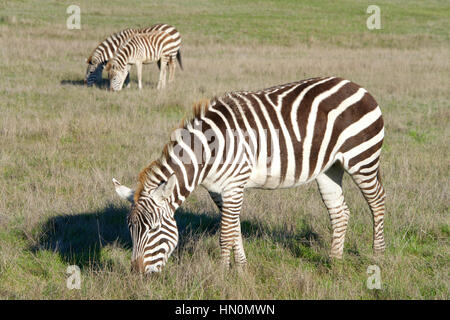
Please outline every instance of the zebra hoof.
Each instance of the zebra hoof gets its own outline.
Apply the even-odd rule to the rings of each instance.
[[[248,269],[248,264],[246,263],[239,263],[237,264],[236,265],[236,270],[238,274],[242,274],[246,272]]]
[[[385,249],[377,249],[379,250],[374,250],[374,253],[373,253],[375,257],[383,257],[385,253]]]
[[[338,260],[342,260],[343,258],[343,254],[341,253],[330,253],[329,258],[330,256],[330,259]]]
[[[231,269],[231,265],[229,261],[228,262],[226,261],[221,261],[220,266],[221,270],[226,271],[230,270]]]

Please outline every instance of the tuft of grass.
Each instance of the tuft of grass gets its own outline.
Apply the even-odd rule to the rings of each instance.
[[[412,137],[416,142],[421,143],[425,143],[426,141],[426,134],[422,132],[423,133],[418,132],[415,130],[410,130],[408,133],[410,137]]]

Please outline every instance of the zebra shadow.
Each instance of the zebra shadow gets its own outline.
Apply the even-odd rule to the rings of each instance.
[[[277,245],[282,247],[295,257],[304,259],[314,264],[329,267],[331,263],[329,256],[322,253],[318,252],[317,248],[323,249],[325,246],[323,239],[315,231],[313,226],[305,219],[301,219],[298,224],[300,227],[294,230],[281,226],[283,225],[272,226],[259,219],[241,219],[241,231],[244,242],[244,250],[246,241],[264,240],[272,244]],[[220,214],[208,212],[200,214],[179,209],[176,214],[176,218],[179,231],[178,255],[192,249],[191,242],[196,241],[205,236],[218,236],[220,232]],[[219,243],[216,251],[219,252]]]
[[[101,255],[101,250],[106,246],[113,246],[129,251],[131,259],[132,242],[126,221],[126,217],[129,211],[129,206],[116,206],[110,205],[100,210],[75,214],[64,214],[49,218],[40,226],[38,242],[30,248],[35,254],[39,251],[49,251],[56,252],[65,263],[77,265],[81,268],[91,268],[102,271],[109,262]],[[250,241],[255,238],[262,238],[282,246],[295,256],[305,258],[311,262],[327,264],[327,260],[311,250],[312,244],[321,244],[321,238],[306,224],[300,233],[287,232],[279,227],[272,228],[260,221],[242,220],[241,227],[244,241]],[[217,212],[195,213],[179,207],[175,215],[179,233],[179,242],[176,250],[178,255],[182,255],[192,250],[192,243],[197,241],[206,236],[214,236],[219,234],[220,216]],[[219,244],[217,244],[217,252],[219,252]]]
[[[241,231],[244,242],[244,250],[247,242],[257,240],[262,240],[274,245],[280,246],[294,257],[304,259],[313,264],[330,267],[331,261],[328,255],[318,252],[317,248],[323,249],[325,245],[323,240],[306,219],[302,219],[299,223],[301,227],[294,230],[289,230],[281,225],[271,226],[263,221],[255,219],[241,219]],[[179,209],[176,214],[177,225],[179,230],[178,256],[193,249],[191,243],[200,239],[206,236],[218,236],[220,232],[220,214],[208,212],[200,214],[182,210]],[[219,243],[217,243],[217,255],[219,252]]]
[[[31,247],[32,252],[45,251],[50,251],[58,253],[62,261],[69,264],[77,265],[81,268],[87,267],[91,267],[95,269],[101,269],[105,266],[101,256],[101,249],[108,245],[112,245],[127,249],[132,247],[128,228],[126,224],[126,216],[129,210],[126,206],[118,207],[111,205],[97,211],[86,212],[77,214],[63,214],[52,217],[43,223],[39,229],[39,234],[38,243]]]
[[[87,87],[83,79],[81,80],[71,80],[67,79],[69,80],[61,80],[60,83],[63,86],[77,86],[89,88],[108,89],[109,87],[109,80],[107,79],[103,79],[99,80],[92,85],[91,87]]]
[[[39,227],[38,242],[30,247],[31,252],[48,251],[58,253],[62,261],[68,264],[73,264],[83,268],[89,267],[98,270],[104,269],[108,262],[101,254],[101,249],[109,245],[129,251],[131,257],[132,242],[126,220],[127,215],[130,210],[129,206],[116,206],[110,205],[100,210],[75,214],[62,214],[50,218]],[[218,231],[219,217],[203,214],[196,214],[179,208],[175,215],[180,236],[177,250],[181,255],[188,249],[186,245],[190,240],[197,240],[203,233],[212,234]]]
[[[244,241],[250,241],[253,239],[261,239],[270,245],[280,246],[287,251],[293,256],[297,258],[301,258],[317,265],[323,265],[328,266],[330,262],[328,255],[324,255],[316,251],[317,248],[322,248],[325,246],[322,238],[315,231],[312,225],[305,219],[302,219],[297,223],[302,227],[293,229],[280,224],[272,226],[261,220],[251,219],[253,220],[242,220],[241,225],[241,230]]]

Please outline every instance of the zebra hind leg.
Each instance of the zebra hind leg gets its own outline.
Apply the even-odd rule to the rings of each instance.
[[[142,62],[136,62],[136,64],[135,64],[137,69],[138,83],[138,87],[141,91],[142,87]]]
[[[169,78],[168,82],[170,83],[173,82],[175,73],[176,64],[175,59],[176,59],[175,57],[171,57],[168,64],[169,70]]]
[[[373,218],[373,250],[376,255],[384,253],[385,249],[384,230],[385,199],[385,192],[380,178],[379,163],[378,158],[375,162],[375,164],[371,163],[358,169],[358,171],[351,173],[353,179],[360,189],[366,200],[370,208]]]
[[[167,57],[161,57],[160,61],[161,61],[160,65],[161,69],[160,70],[160,74],[158,83],[157,88],[158,90],[163,89],[165,88],[166,84],[166,70],[168,62],[168,61]]]
[[[345,238],[350,213],[348,207],[345,202],[342,189],[342,179],[344,170],[339,163],[336,163],[325,172],[320,174],[316,179],[322,199],[329,213],[333,232],[330,257],[340,259],[342,258]]]

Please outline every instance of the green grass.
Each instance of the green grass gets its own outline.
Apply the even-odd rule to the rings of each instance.
[[[366,28],[366,21],[369,15],[366,11],[368,6],[374,3],[367,1],[282,1],[262,1],[254,2],[228,1],[225,7],[221,1],[207,1],[198,0],[186,2],[176,1],[153,2],[129,1],[126,7],[119,1],[111,1],[105,6],[85,1],[79,1],[82,15],[82,28],[95,32],[96,28],[122,28],[132,25],[148,25],[150,21],[160,21],[163,17],[183,31],[189,39],[200,41],[206,38],[225,43],[240,43],[245,42],[284,45],[319,42],[354,47],[410,47],[418,45],[441,45],[448,41],[450,5],[445,1],[407,1],[378,1],[377,5],[381,8],[382,26],[381,30],[371,31]],[[68,15],[65,16],[66,4],[61,2],[48,2],[45,6],[31,7],[29,1],[4,3],[2,10],[3,14],[1,22],[8,25],[9,17],[15,15],[19,23],[26,28],[46,27],[65,24]],[[73,40],[79,37],[74,34],[60,34],[55,30],[47,36],[64,40]]]
[[[0,94],[0,296],[4,299],[449,299],[449,125],[449,4],[444,1],[383,1],[375,3],[380,7],[382,29],[369,31],[366,27],[368,1],[227,1],[193,1],[108,1],[107,5],[101,2],[80,1],[82,30],[66,30],[66,2],[46,1],[37,6],[30,1],[13,1],[0,3],[0,71],[2,82]],[[385,226],[387,250],[382,258],[372,256],[372,222],[368,208],[359,191],[347,175],[344,180],[344,192],[351,214],[342,262],[329,259],[331,232],[329,218],[314,184],[293,189],[270,191],[247,190],[242,213],[242,232],[249,265],[243,273],[221,270],[218,234],[219,214],[204,189],[197,189],[176,213],[181,240],[163,273],[157,276],[141,277],[130,271],[131,243],[125,219],[129,207],[116,197],[111,181],[114,176],[126,185],[134,186],[139,171],[158,156],[171,131],[189,111],[193,102],[229,91],[258,89],[310,77],[328,75],[343,76],[361,84],[371,92],[380,104],[386,125],[386,135],[382,156],[382,179],[387,192],[387,210]],[[126,27],[150,25],[158,21],[175,25],[182,35],[184,71],[176,70],[175,83],[162,92],[156,90],[157,70],[155,66],[144,67],[143,90],[138,92],[134,68],[132,72],[132,87],[114,95],[101,88],[82,87],[86,58],[97,43],[107,35]],[[374,264],[381,267],[382,290],[366,289],[367,267]],[[66,268],[73,263],[81,268],[82,290],[68,290]]]

